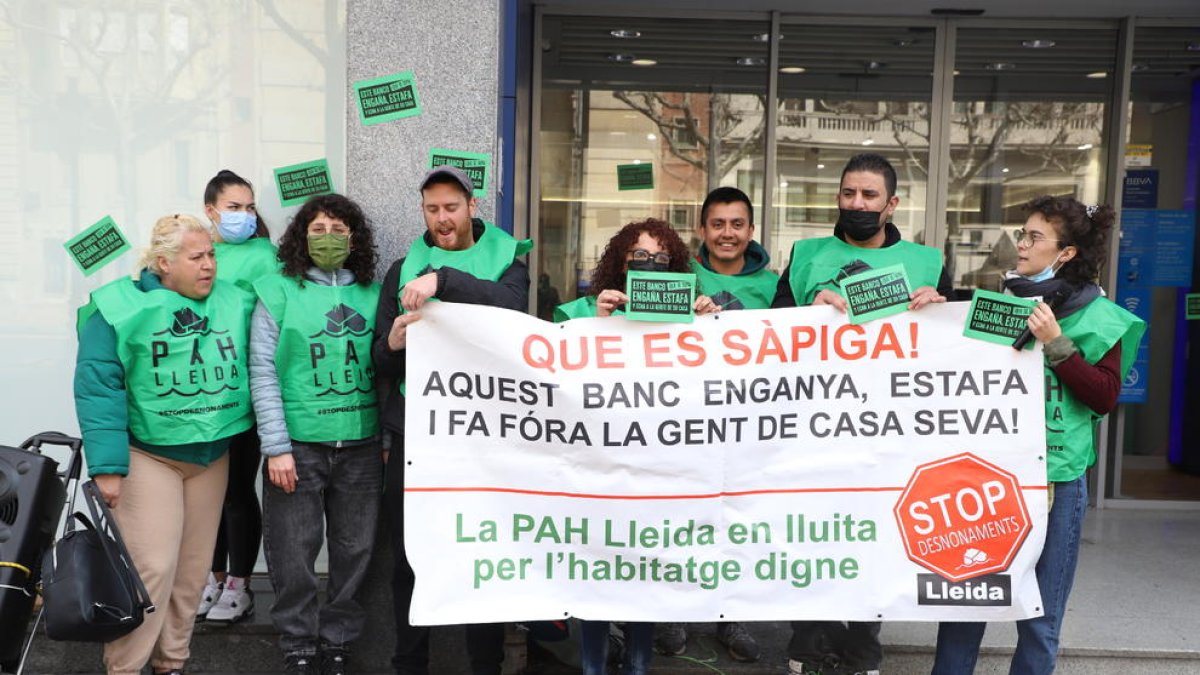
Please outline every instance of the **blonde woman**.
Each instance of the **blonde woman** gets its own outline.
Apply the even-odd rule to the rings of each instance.
[[[248,318],[254,295],[231,284],[217,281],[214,249],[208,226],[189,216],[176,214],[158,219],[138,274],[117,280],[94,291],[79,317],[80,342],[74,383],[77,416],[83,436],[88,472],[113,511],[133,560],[157,609],[134,632],[104,646],[104,661],[108,674],[139,673],[148,661],[156,673],[182,673],[189,654],[195,611],[210,563],[227,477],[227,447],[231,438],[252,425],[247,366]]]

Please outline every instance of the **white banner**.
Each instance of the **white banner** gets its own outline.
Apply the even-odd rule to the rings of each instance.
[[[830,307],[728,312],[683,324],[637,323],[617,317],[552,324],[518,313],[482,306],[430,303],[410,330],[407,367],[405,532],[408,555],[417,577],[410,618],[420,625],[581,617],[587,619],[664,621],[1020,619],[1042,613],[1033,569],[1042,545],[1047,505],[1041,348],[1023,352],[961,336],[968,303],[937,305],[855,327]]]

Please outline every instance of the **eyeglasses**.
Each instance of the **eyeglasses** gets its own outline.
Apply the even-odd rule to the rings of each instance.
[[[642,262],[653,260],[656,264],[669,265],[671,260],[671,256],[665,252],[652,253],[643,249],[635,249],[628,254],[633,261]]]
[[[1056,243],[1062,240],[1047,238],[1037,232],[1030,232],[1022,228],[1016,231],[1015,234],[1018,245],[1026,244],[1032,247],[1037,245],[1042,242],[1047,241]]]

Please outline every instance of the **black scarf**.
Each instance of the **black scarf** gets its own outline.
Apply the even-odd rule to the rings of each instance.
[[[1053,278],[1039,282],[1035,282],[1010,272],[1004,279],[1004,285],[1014,296],[1021,297],[1041,296],[1044,302],[1056,295],[1060,298],[1055,307],[1055,315],[1057,319],[1063,319],[1084,307],[1101,295],[1101,289],[1096,284],[1090,283],[1080,284],[1057,278]]]

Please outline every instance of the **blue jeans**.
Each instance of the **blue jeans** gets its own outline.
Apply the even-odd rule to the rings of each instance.
[[[1079,552],[1082,526],[1087,506],[1087,489],[1085,476],[1073,480],[1054,484],[1053,504],[1048,515],[1045,544],[1035,568],[1044,611],[1043,616],[1017,622],[1018,640],[1009,671],[1011,675],[1037,675],[1054,673],[1065,609],[1073,583]],[[973,672],[986,626],[983,622],[942,622],[939,626],[933,675],[959,675]]]
[[[374,442],[339,449],[328,445],[292,442],[297,477],[296,490],[289,495],[269,481],[264,463],[263,538],[269,573],[276,596],[270,615],[280,635],[280,648],[286,653],[315,653],[321,643],[345,648],[361,635],[366,617],[355,596],[367,571],[375,536],[383,479],[383,466],[379,444]],[[318,579],[313,566],[325,537],[324,527],[328,525],[328,567],[327,602],[318,606]]]
[[[610,621],[590,621],[580,620],[582,675],[606,675]],[[637,622],[628,622],[623,624],[625,637],[625,651],[622,666],[622,675],[645,675],[653,653],[652,648],[655,623]]]

